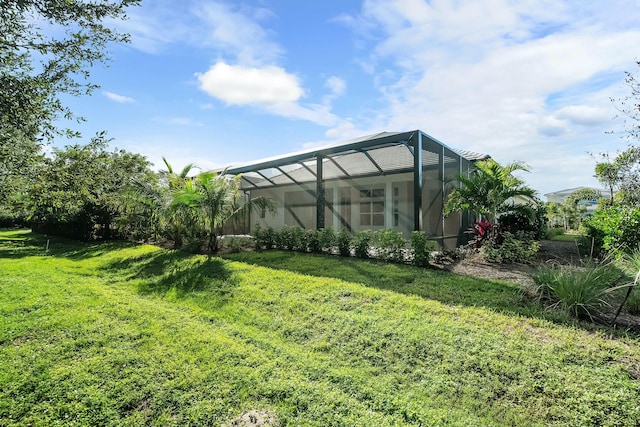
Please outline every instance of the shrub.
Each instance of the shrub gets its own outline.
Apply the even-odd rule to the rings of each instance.
[[[549,240],[550,240],[557,236],[562,235],[563,235],[565,231],[563,227],[555,227],[548,229],[545,233],[545,238]]]
[[[337,236],[337,241],[338,251],[340,256],[347,257],[351,256],[351,252],[352,234],[346,229],[342,229]]]
[[[265,250],[273,249],[275,245],[275,231],[272,227],[268,227],[263,229],[260,224],[256,224],[254,230],[253,237],[254,235],[255,246],[256,250],[267,249]]]
[[[634,208],[618,206],[614,206],[608,208],[596,210],[593,215],[585,218],[582,223],[582,229],[584,233],[594,238],[596,249],[603,249],[609,252],[626,252],[637,246],[640,241],[640,208]]]
[[[369,254],[372,237],[372,232],[368,230],[357,231],[354,236],[352,242],[354,248],[355,256],[359,258],[369,258]]]
[[[477,221],[464,233],[473,235],[473,237],[469,244],[471,247],[478,248],[482,247],[485,242],[492,236],[495,235],[496,228],[493,224],[486,220],[480,220],[482,221]]]
[[[284,250],[289,248],[290,237],[289,236],[290,232],[289,231],[289,227],[285,226],[275,231],[274,236],[274,244],[276,249],[280,250]]]
[[[386,230],[375,232],[374,237],[374,243],[378,251],[376,256],[380,259],[393,262],[403,262],[405,257],[404,250],[407,243],[402,234],[403,233],[389,229]]]
[[[425,267],[429,265],[431,253],[435,248],[435,242],[428,240],[426,236],[423,232],[413,231],[411,235],[411,246],[412,260],[413,264],[419,267]]]
[[[322,253],[322,246],[319,239],[319,234],[318,230],[312,229],[304,229],[303,240],[304,246],[307,251],[314,253]]]
[[[580,319],[593,321],[594,317],[601,313],[604,309],[610,307],[611,292],[626,276],[621,270],[609,263],[596,266],[591,266],[583,269],[553,268],[546,267],[539,270],[534,276],[534,280],[538,285],[538,291],[541,298],[548,299],[553,302],[552,307],[557,307]]]
[[[520,231],[515,234],[508,232],[497,233],[491,236],[483,245],[480,251],[484,259],[489,262],[500,263],[528,263],[534,260],[540,247],[540,243],[534,239],[532,235],[522,231]]]
[[[319,232],[318,238],[321,250],[330,253],[332,253],[334,247],[336,243],[336,238],[337,240],[336,234],[333,228],[329,227],[321,230]]]
[[[532,234],[535,239],[541,239],[543,236],[547,221],[546,216],[546,209],[543,205],[531,209],[531,217],[521,212],[513,212],[499,216],[499,220],[500,228],[505,231],[508,231],[514,234],[519,231],[523,231]]]
[[[301,227],[297,226],[291,228],[290,232],[290,236],[291,241],[290,245],[292,250],[304,252],[307,250],[305,242],[304,235],[305,230]]]

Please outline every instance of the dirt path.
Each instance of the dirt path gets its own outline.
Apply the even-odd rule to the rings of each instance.
[[[539,265],[546,264],[578,265],[581,261],[576,244],[572,242],[542,240],[537,261],[533,265],[521,264],[511,264],[505,265],[485,262],[479,254],[474,254],[448,266],[443,266],[444,269],[455,273],[474,277],[515,282],[521,285],[528,290],[533,290],[533,282],[531,275]]]

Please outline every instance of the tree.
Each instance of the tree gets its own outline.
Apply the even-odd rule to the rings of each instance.
[[[6,184],[19,182],[21,178],[32,174],[31,168],[43,142],[61,134],[76,136],[76,132],[69,129],[59,129],[54,123],[61,117],[72,119],[76,117],[62,102],[60,94],[76,96],[90,93],[96,86],[89,83],[90,67],[107,59],[107,45],[112,42],[126,42],[128,37],[106,26],[105,22],[126,17],[125,10],[128,6],[138,4],[139,0],[88,1],[84,0],[13,0],[2,2],[0,9],[0,132],[0,204],[4,204],[14,186]]]
[[[602,155],[604,161],[597,163],[595,172],[598,180],[609,188],[613,201],[614,191],[618,191],[618,198],[621,203],[628,206],[640,207],[640,147],[631,144],[626,150],[617,153],[616,157],[612,160],[607,153]],[[625,83],[629,86],[630,92],[626,97],[619,99],[611,99],[615,107],[624,119],[625,132],[628,139],[635,141],[640,140],[640,78],[630,72],[626,72]],[[635,62],[640,66],[640,60]]]
[[[476,169],[470,176],[458,175],[456,179],[461,186],[452,190],[445,204],[445,215],[456,211],[469,210],[481,214],[492,222],[496,221],[500,215],[511,213],[521,213],[531,217],[535,214],[529,202],[515,202],[518,197],[532,202],[536,196],[536,191],[525,185],[523,181],[512,174],[517,171],[528,171],[528,167],[524,163],[515,162],[502,166],[492,159],[476,162]]]
[[[83,239],[99,238],[112,239],[112,230],[122,212],[125,204],[123,200],[124,190],[135,181],[140,181],[151,173],[148,162],[142,155],[130,153],[123,150],[106,151],[109,141],[103,132],[94,137],[89,144],[68,146],[63,149],[54,148],[52,158],[47,158],[39,168],[37,177],[29,192],[32,209],[32,220],[38,229],[45,232]]]
[[[248,200],[240,190],[240,176],[230,177],[225,172],[205,171],[190,177],[191,172],[197,168],[192,164],[188,164],[178,173],[167,160],[163,158],[166,168],[158,173],[159,179],[155,184],[150,182],[135,184],[128,200],[132,211],[137,214],[129,216],[133,222],[138,218],[152,218],[155,225],[151,227],[156,235],[160,235],[174,242],[174,248],[181,248],[185,242],[201,244],[205,242],[210,253],[217,251],[219,238],[230,223],[237,219],[242,218],[254,209],[264,209],[272,211],[274,207],[272,200],[261,197]]]
[[[226,176],[226,170],[219,174],[211,171],[198,174],[194,180],[197,197],[192,200],[203,212],[207,234],[207,246],[209,251],[214,252],[218,250],[218,238],[222,235],[225,225],[236,217],[244,215],[253,209],[266,209],[273,210],[273,204],[270,200],[263,197],[255,198],[250,200],[243,198],[240,189],[240,176],[230,177]]]
[[[168,161],[163,156],[163,161],[168,169],[159,171],[163,182],[162,192],[164,201],[162,203],[160,214],[160,218],[163,228],[168,236],[174,243],[174,247],[178,248],[182,247],[184,239],[188,237],[197,238],[201,236],[203,227],[201,219],[198,214],[189,203],[185,203],[184,192],[194,192],[193,187],[193,178],[189,176],[196,166],[190,163],[183,167],[180,172],[176,172]]]
[[[612,98],[611,100],[616,108],[624,118],[624,122],[628,139],[639,140],[640,138],[640,78],[629,72],[625,72],[626,76],[625,80],[625,84],[629,86],[630,92],[626,97],[617,100]],[[640,60],[636,60],[636,64],[640,67]]]
[[[595,171],[596,178],[609,189],[611,196],[611,200],[614,201],[614,197],[624,205],[640,207],[640,147],[631,146],[623,151],[618,153],[613,161],[608,154],[602,154],[604,161],[596,164]]]
[[[615,192],[616,192],[621,182],[621,179],[619,167],[616,163],[612,161],[608,153],[601,154],[603,161],[596,163],[595,172],[596,177],[601,184],[606,186],[609,191],[611,200],[613,200]]]
[[[273,210],[273,202],[269,199],[262,197],[247,200],[241,193],[239,176],[231,177],[227,176],[225,171],[219,173],[212,171],[207,171],[199,174],[190,179],[185,180],[181,189],[174,193],[170,208],[175,210],[180,209],[190,216],[191,221],[183,224],[189,230],[191,235],[198,236],[200,231],[199,226],[204,231],[203,236],[206,241],[208,251],[213,252],[217,251],[219,238],[223,233],[225,226],[231,221],[238,217],[247,214],[252,209],[264,209]]]

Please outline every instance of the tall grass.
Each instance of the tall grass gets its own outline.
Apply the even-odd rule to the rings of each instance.
[[[627,273],[629,277],[634,279],[630,283],[630,287],[620,308],[625,304],[629,312],[636,315],[640,314],[640,286],[638,286],[640,281],[640,248],[637,248],[632,251],[624,254],[619,261],[619,264],[623,270]]]
[[[534,281],[538,287],[538,293],[541,298],[551,301],[551,307],[556,307],[580,319],[593,321],[605,311],[611,308],[612,292],[623,283],[626,277],[624,272],[611,263],[605,263],[584,268],[566,267],[543,267],[534,274]]]

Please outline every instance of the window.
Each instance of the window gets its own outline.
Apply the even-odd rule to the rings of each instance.
[[[351,221],[352,223],[351,212],[351,196],[351,187],[343,187],[339,189],[340,193],[340,209],[339,211],[341,227],[346,229],[350,231],[352,230]]]
[[[394,215],[394,226],[397,227],[399,226],[399,204],[398,200],[394,200],[393,202],[394,206],[393,217]]]
[[[398,186],[394,186],[393,189],[393,217],[394,227],[398,227],[399,225],[399,196],[400,192]]]
[[[384,188],[373,188],[371,189],[364,189],[360,190],[360,226],[377,227],[385,227],[385,192]]]

